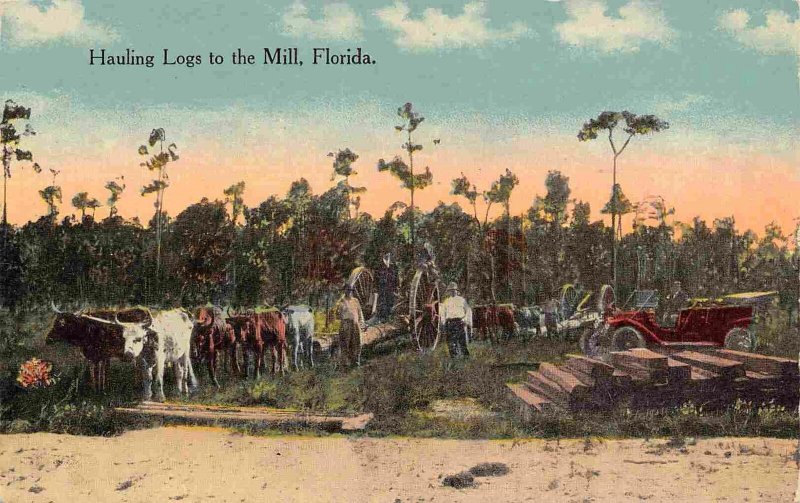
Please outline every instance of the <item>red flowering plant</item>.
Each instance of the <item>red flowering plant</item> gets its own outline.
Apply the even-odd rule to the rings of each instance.
[[[20,366],[19,373],[16,380],[21,387],[28,389],[45,388],[55,383],[56,379],[52,374],[52,364],[34,357],[25,362]]]

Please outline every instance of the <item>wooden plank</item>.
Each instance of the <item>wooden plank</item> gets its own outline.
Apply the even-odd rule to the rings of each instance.
[[[613,366],[598,360],[593,359],[580,355],[567,355],[568,360],[564,366],[577,370],[594,378],[603,377],[611,377],[614,371]]]
[[[576,379],[589,388],[593,388],[597,386],[602,386],[604,382],[595,378],[588,374],[577,369],[565,365],[560,367],[561,371],[567,372],[574,376]],[[610,380],[610,376],[608,379]]]
[[[635,384],[662,384],[668,382],[668,368],[663,369],[657,368],[649,368],[635,363],[623,362],[615,362],[615,368],[622,371],[627,374]]]
[[[555,403],[565,406],[569,406],[573,401],[568,393],[562,389],[556,383],[537,371],[529,371],[526,385],[531,391],[544,397]]]
[[[633,364],[638,367],[643,367],[649,369],[666,371],[668,367],[667,361],[667,357],[650,350],[642,348],[636,348],[631,350],[611,353],[611,358],[613,366]]]
[[[684,383],[691,378],[691,366],[685,363],[669,358],[668,361],[668,382],[671,384],[679,384]]]
[[[732,379],[745,376],[745,367],[741,362],[725,359],[714,355],[689,351],[684,351],[671,355],[671,358],[688,364],[694,367],[714,373],[725,379]]]
[[[612,375],[612,382],[616,387],[621,388],[629,388],[632,383],[632,377],[628,373],[624,371],[619,369],[615,369]]]
[[[746,370],[768,374],[787,375],[797,375],[800,371],[798,367],[798,362],[790,359],[724,349],[715,349],[710,353],[722,358],[743,363]]]
[[[691,367],[691,381],[696,382],[701,382],[718,381],[720,377],[718,374],[699,368],[695,367]]]
[[[133,415],[167,418],[192,422],[211,423],[220,422],[238,424],[247,423],[264,424],[275,427],[298,426],[306,426],[335,431],[348,431],[363,430],[372,418],[372,413],[353,417],[341,417],[299,413],[292,414],[270,413],[259,411],[230,411],[191,409],[182,408],[178,409],[150,407],[118,407],[113,410],[118,413]]]
[[[512,397],[520,407],[520,411],[524,419],[529,419],[531,412],[546,412],[555,409],[553,402],[535,393],[522,383],[513,383],[506,385],[509,390]]]
[[[539,367],[538,371],[543,375],[555,383],[568,394],[574,397],[584,397],[588,395],[589,388],[585,385],[574,375],[559,368],[551,363],[542,363]]]

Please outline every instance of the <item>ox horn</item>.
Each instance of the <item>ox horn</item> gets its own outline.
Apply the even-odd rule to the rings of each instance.
[[[58,314],[62,314],[63,313],[56,305],[52,299],[51,301],[51,308],[54,312]]]
[[[100,323],[111,325],[113,325],[117,324],[117,323],[104,319],[87,315],[80,315],[81,318],[86,319]]]

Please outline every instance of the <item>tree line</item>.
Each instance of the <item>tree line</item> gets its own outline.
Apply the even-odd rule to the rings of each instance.
[[[361,196],[369,189],[353,185],[364,161],[348,147],[331,153],[331,187],[315,194],[305,179],[294,180],[283,195],[273,195],[254,207],[244,205],[245,181],[220,190],[219,199],[202,199],[172,217],[162,205],[169,186],[168,166],[179,159],[176,143],[168,143],[164,129],[155,129],[137,151],[147,159],[142,164],[154,173],[154,179],[131,196],[122,177],[107,181],[105,201],[80,191],[69,201],[76,212],[66,212],[57,178],[60,171],[50,168],[51,183],[38,192],[46,209],[40,218],[17,227],[5,221],[5,197],[0,264],[0,304],[5,307],[29,308],[49,305],[50,301],[65,305],[196,305],[208,302],[245,306],[303,301],[323,307],[337,296],[350,271],[360,264],[377,269],[384,253],[391,252],[401,271],[401,282],[409,280],[423,252],[434,254],[444,282],[457,281],[472,303],[513,302],[519,305],[537,304],[557,295],[562,284],[576,282],[591,290],[616,281],[618,301],[638,288],[665,290],[676,279],[694,296],[713,296],[736,291],[779,290],[782,305],[795,306],[798,287],[795,252],[790,251],[789,239],[774,222],[759,235],[737,227],[733,217],[707,222],[697,217],[690,222],[675,222],[673,210],[661,196],[631,203],[614,180],[611,199],[602,212],[612,214],[612,227],[592,218],[589,203],[572,198],[569,178],[554,169],[545,176],[545,194],[534,196],[527,211],[512,215],[510,202],[520,179],[508,169],[498,170],[498,179],[486,187],[478,187],[464,174],[450,182],[451,193],[459,197],[459,203],[440,203],[428,212],[414,204],[414,193],[429,186],[434,176],[430,168],[418,169],[424,145],[415,141],[424,118],[408,103],[398,109],[397,133],[404,135],[403,155],[377,161],[377,169],[393,175],[409,193],[409,203],[397,201],[376,217],[360,210]],[[611,135],[618,122],[627,121],[627,137],[666,129],[667,124],[651,116],[636,116],[625,112],[589,120],[578,135],[581,140],[592,139],[600,129],[608,131],[615,163],[628,142],[618,149]],[[8,183],[13,163],[32,161],[32,154],[16,147],[25,135],[5,130],[20,120],[29,120],[31,110],[7,101],[3,120],[4,186]],[[153,195],[155,211],[149,223],[121,216],[115,209],[120,198]],[[621,219],[630,218],[634,231],[621,236]],[[498,217],[489,218],[496,205],[503,209]]]

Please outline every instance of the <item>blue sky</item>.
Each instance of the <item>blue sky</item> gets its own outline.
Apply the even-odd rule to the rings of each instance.
[[[412,100],[428,117],[427,133],[446,137],[442,148],[471,146],[489,159],[502,149],[519,150],[520,139],[551,141],[554,150],[572,140],[582,121],[605,109],[626,109],[639,113],[658,113],[673,125],[663,139],[645,139],[666,154],[686,147],[694,150],[686,155],[732,156],[742,152],[773,156],[784,162],[797,161],[799,24],[796,0],[741,0],[648,2],[644,0],[480,1],[394,0],[189,2],[175,1],[102,2],[94,0],[0,0],[3,15],[0,36],[0,88],[3,94],[34,105],[40,153],[68,167],[81,152],[108,162],[136,165],[136,157],[120,160],[116,152],[139,140],[156,122],[179,134],[182,147],[222,149],[229,145],[245,157],[273,140],[282,170],[302,174],[306,159],[292,161],[286,142],[307,134],[303,148],[318,148],[320,157],[338,145],[354,145],[376,157],[397,142],[389,133],[397,105]],[[238,47],[259,55],[264,47],[301,47],[362,48],[379,62],[365,67],[249,67],[200,65],[194,68],[89,67],[88,48],[157,54],[167,47],[174,54],[230,53]],[[596,145],[585,150],[590,159],[603,159],[608,146]],[[77,137],[89,137],[88,144],[76,145]]]

